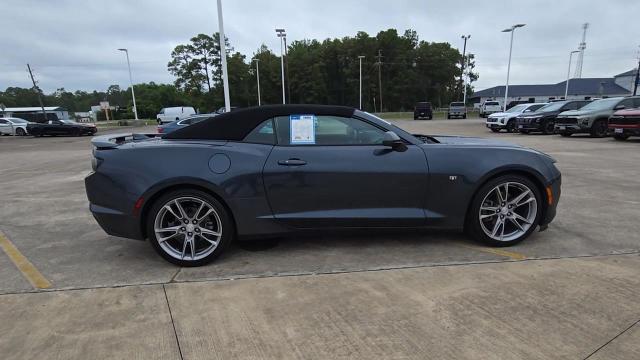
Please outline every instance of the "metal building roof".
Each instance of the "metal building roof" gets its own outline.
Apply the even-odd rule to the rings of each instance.
[[[568,95],[603,95],[607,96],[618,95],[625,95],[630,94],[628,90],[614,83],[614,78],[580,78],[578,79],[570,79]],[[554,84],[526,85],[510,85],[508,95],[512,97],[543,96],[564,96],[566,84],[566,80],[560,83]],[[475,92],[472,97],[497,97],[504,96],[505,86],[497,86],[487,89]]]

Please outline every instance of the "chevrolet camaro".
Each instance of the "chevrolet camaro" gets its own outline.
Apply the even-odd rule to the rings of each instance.
[[[374,115],[348,107],[311,105],[275,105],[242,109],[216,116],[165,135],[128,134],[99,136],[93,139],[92,173],[84,180],[91,212],[101,227],[110,235],[142,240],[148,239],[153,247],[164,259],[181,266],[199,266],[217,257],[233,239],[271,237],[278,234],[328,229],[393,228],[460,229],[475,239],[494,246],[508,246],[522,241],[537,229],[544,230],[555,216],[560,193],[561,176],[551,157],[539,151],[507,143],[468,137],[411,134]]]

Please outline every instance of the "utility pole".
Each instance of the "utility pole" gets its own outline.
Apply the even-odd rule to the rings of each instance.
[[[584,51],[586,48],[586,33],[589,26],[589,23],[585,23],[582,25],[583,31],[582,40],[578,48],[579,52],[577,61],[576,66],[574,78],[581,78],[582,74]]]
[[[221,61],[223,81],[224,98],[225,102],[225,108],[227,113],[231,111],[228,76],[227,63],[226,42],[226,38],[224,32],[223,17],[221,0],[217,0],[217,7],[219,31],[219,44],[221,52]]]
[[[256,65],[257,84],[258,105],[259,106],[261,106],[260,84],[259,79],[259,60],[258,58],[254,58],[253,61],[255,61]]]
[[[638,67],[636,73],[635,79],[634,86],[633,96],[636,96],[637,92],[638,84],[640,80],[640,58],[639,56]]]
[[[281,71],[282,93],[282,103],[286,105],[285,83],[284,57],[283,38],[284,37],[286,36],[285,29],[275,29],[277,35],[280,39],[281,51]]]
[[[467,40],[472,36],[470,35],[462,35],[461,37],[464,41],[462,57],[461,68],[460,86],[462,87],[463,97],[466,97],[466,88],[464,80],[465,62],[466,48]]]
[[[362,55],[360,55],[359,57],[358,55],[359,63],[359,109],[362,110],[362,60],[366,57]]]
[[[27,64],[28,70],[29,73],[33,84],[33,88],[36,93],[37,93],[39,102],[45,122],[47,121],[47,116],[44,107],[42,99],[40,90],[37,86],[31,69],[29,64]]]
[[[382,112],[383,106],[382,86],[381,77],[381,72],[382,60],[383,56],[381,54],[382,52],[379,48],[378,55],[376,56],[377,60],[376,64],[378,67],[378,73],[379,87],[380,107],[379,105],[380,112]]]
[[[285,71],[285,78],[287,86],[287,97],[290,103],[291,102],[290,85],[289,77],[288,58],[287,49],[286,34],[283,38],[284,46]]]

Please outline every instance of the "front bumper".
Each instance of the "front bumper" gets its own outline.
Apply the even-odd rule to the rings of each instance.
[[[634,125],[636,124],[631,125],[621,124],[609,124],[608,127],[611,132],[615,135],[623,135],[636,136],[640,136],[640,125]]]
[[[487,121],[486,123],[486,127],[490,129],[502,129],[506,128],[506,122],[505,124],[498,122],[491,122]]]

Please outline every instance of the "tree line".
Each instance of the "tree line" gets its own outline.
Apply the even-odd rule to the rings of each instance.
[[[464,62],[471,83],[477,79],[473,54],[468,54],[462,59],[462,54],[448,43],[421,41],[415,31],[407,30],[401,35],[394,29],[389,29],[372,36],[360,31],[355,36],[323,40],[298,40],[288,44],[285,65],[286,75],[285,84],[287,103],[305,103],[359,106],[359,80],[360,56],[365,56],[362,60],[362,105],[366,111],[400,111],[411,110],[417,101],[430,101],[437,107],[462,98],[461,67]],[[144,83],[135,85],[135,90],[139,116],[143,118],[153,118],[161,108],[171,106],[193,106],[201,112],[210,112],[224,105],[219,37],[216,32],[212,35],[200,34],[173,49],[167,69],[176,78],[173,84]],[[281,64],[279,55],[263,44],[250,58],[234,50],[225,38],[231,102],[233,106],[243,107],[258,105],[256,64],[259,68],[261,104],[277,104],[282,102]],[[71,92],[61,88],[43,97],[45,106],[62,106],[71,111],[88,111],[91,106],[105,100],[121,109],[119,117],[133,116],[130,89],[112,85],[105,91],[79,91]],[[0,91],[0,102],[6,106],[34,106],[38,103],[36,91],[9,86],[4,92]],[[466,91],[471,94],[473,88],[468,84]]]

